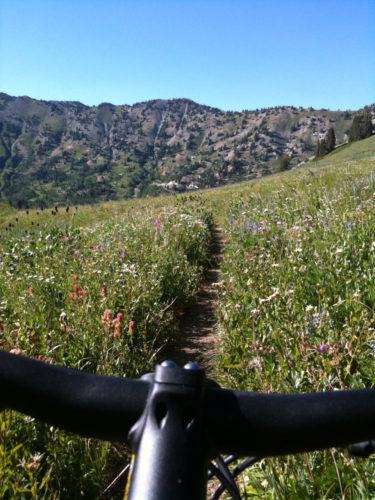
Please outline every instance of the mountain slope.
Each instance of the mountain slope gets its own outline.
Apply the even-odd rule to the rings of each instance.
[[[0,93],[0,198],[16,206],[46,206],[61,202],[77,203],[189,190],[249,179],[272,173],[277,158],[283,154],[289,155],[294,165],[312,156],[317,140],[323,137],[330,126],[334,126],[338,142],[345,142],[354,115],[353,111],[336,111],[283,107],[241,112],[225,112],[184,99],[148,101],[131,106],[117,106],[107,103],[92,107],[76,102],[41,101],[25,97],[13,97]]]

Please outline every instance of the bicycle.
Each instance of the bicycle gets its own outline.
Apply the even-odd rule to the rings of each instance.
[[[238,456],[251,456],[235,469],[234,475],[261,458],[309,451],[340,446],[348,447],[355,456],[368,456],[374,451],[375,389],[304,394],[280,395],[251,393],[220,388],[217,384],[206,379],[204,372],[194,363],[188,363],[182,369],[170,360],[157,365],[154,373],[145,375],[138,380],[95,375],[59,366],[55,366],[0,350],[0,411],[7,408],[23,412],[50,424],[84,436],[119,442],[130,442],[134,454],[125,494],[127,500],[148,500],[205,499],[207,475],[216,475],[223,484],[212,498],[218,498],[225,487],[235,500],[241,497],[227,466]],[[220,454],[230,454],[226,460],[221,459]],[[209,462],[216,457],[216,466]]]

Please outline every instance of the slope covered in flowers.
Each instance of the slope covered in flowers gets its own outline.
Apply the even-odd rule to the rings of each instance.
[[[374,157],[327,167],[303,169],[274,178],[228,191],[228,209],[223,218],[227,243],[223,262],[218,314],[222,352],[220,370],[227,385],[244,390],[281,393],[328,391],[341,389],[373,387],[375,382],[374,345],[375,341],[375,166]],[[320,453],[263,461],[249,474],[247,493],[264,498],[369,498],[375,494],[372,461],[353,460],[346,452],[330,450]]]
[[[164,201],[164,207],[157,200],[145,206],[116,205],[94,209],[87,208],[21,213],[1,232],[0,247],[0,345],[3,349],[38,359],[42,362],[59,364],[99,374],[136,377],[152,370],[158,359],[158,354],[178,330],[178,318],[181,310],[192,301],[197,293],[203,270],[209,259],[213,218],[199,197],[187,197],[174,201]],[[80,439],[11,412],[4,412],[0,417],[0,496],[16,497],[21,494],[29,494],[35,498],[68,496],[71,491],[84,491],[87,499],[96,497],[117,473],[113,462],[123,458],[123,452],[107,444]]]
[[[163,348],[178,331],[178,319],[187,305],[195,299],[204,267],[209,263],[213,216],[223,229],[225,244],[221,280],[217,283],[219,340],[214,348],[221,351],[216,374],[222,386],[254,391],[287,393],[373,387],[375,380],[375,137],[337,150],[316,164],[254,182],[205,192],[202,196],[169,198],[46,211],[0,213],[0,347],[46,361],[97,373],[137,377],[154,368]],[[124,466],[126,451],[106,443],[84,440],[49,427],[11,411],[0,414],[0,497],[67,498],[72,490],[92,499],[99,495]],[[328,451],[260,461],[243,480],[243,493],[251,498],[304,498],[347,499],[375,497],[374,460],[355,460],[342,450]]]

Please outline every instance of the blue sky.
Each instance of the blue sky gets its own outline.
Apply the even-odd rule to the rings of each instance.
[[[186,97],[200,103],[226,110],[240,110],[283,105],[336,109],[357,109],[375,101],[375,2],[371,0],[38,0],[0,0],[0,91],[13,95],[24,95],[47,100],[75,100],[91,105],[107,102],[115,104],[131,104],[149,99]]]

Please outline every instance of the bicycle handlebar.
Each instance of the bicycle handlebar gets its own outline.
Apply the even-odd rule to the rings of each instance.
[[[85,437],[92,437],[112,441],[125,441],[127,437],[127,432],[142,413],[149,389],[149,383],[139,380],[125,379],[96,375],[55,365],[51,365],[21,356],[0,351],[0,407],[13,409],[32,416],[50,424],[81,435]]]
[[[274,456],[346,445],[374,438],[375,432],[375,390],[342,391],[306,394],[280,395],[250,393],[207,386],[202,405],[202,412],[209,454],[228,453],[239,455]],[[63,367],[50,365],[24,357],[0,351],[0,408],[11,408],[30,415],[51,424],[82,435],[112,441],[127,441],[128,432],[143,414],[152,385],[150,381],[125,379],[90,374]]]

